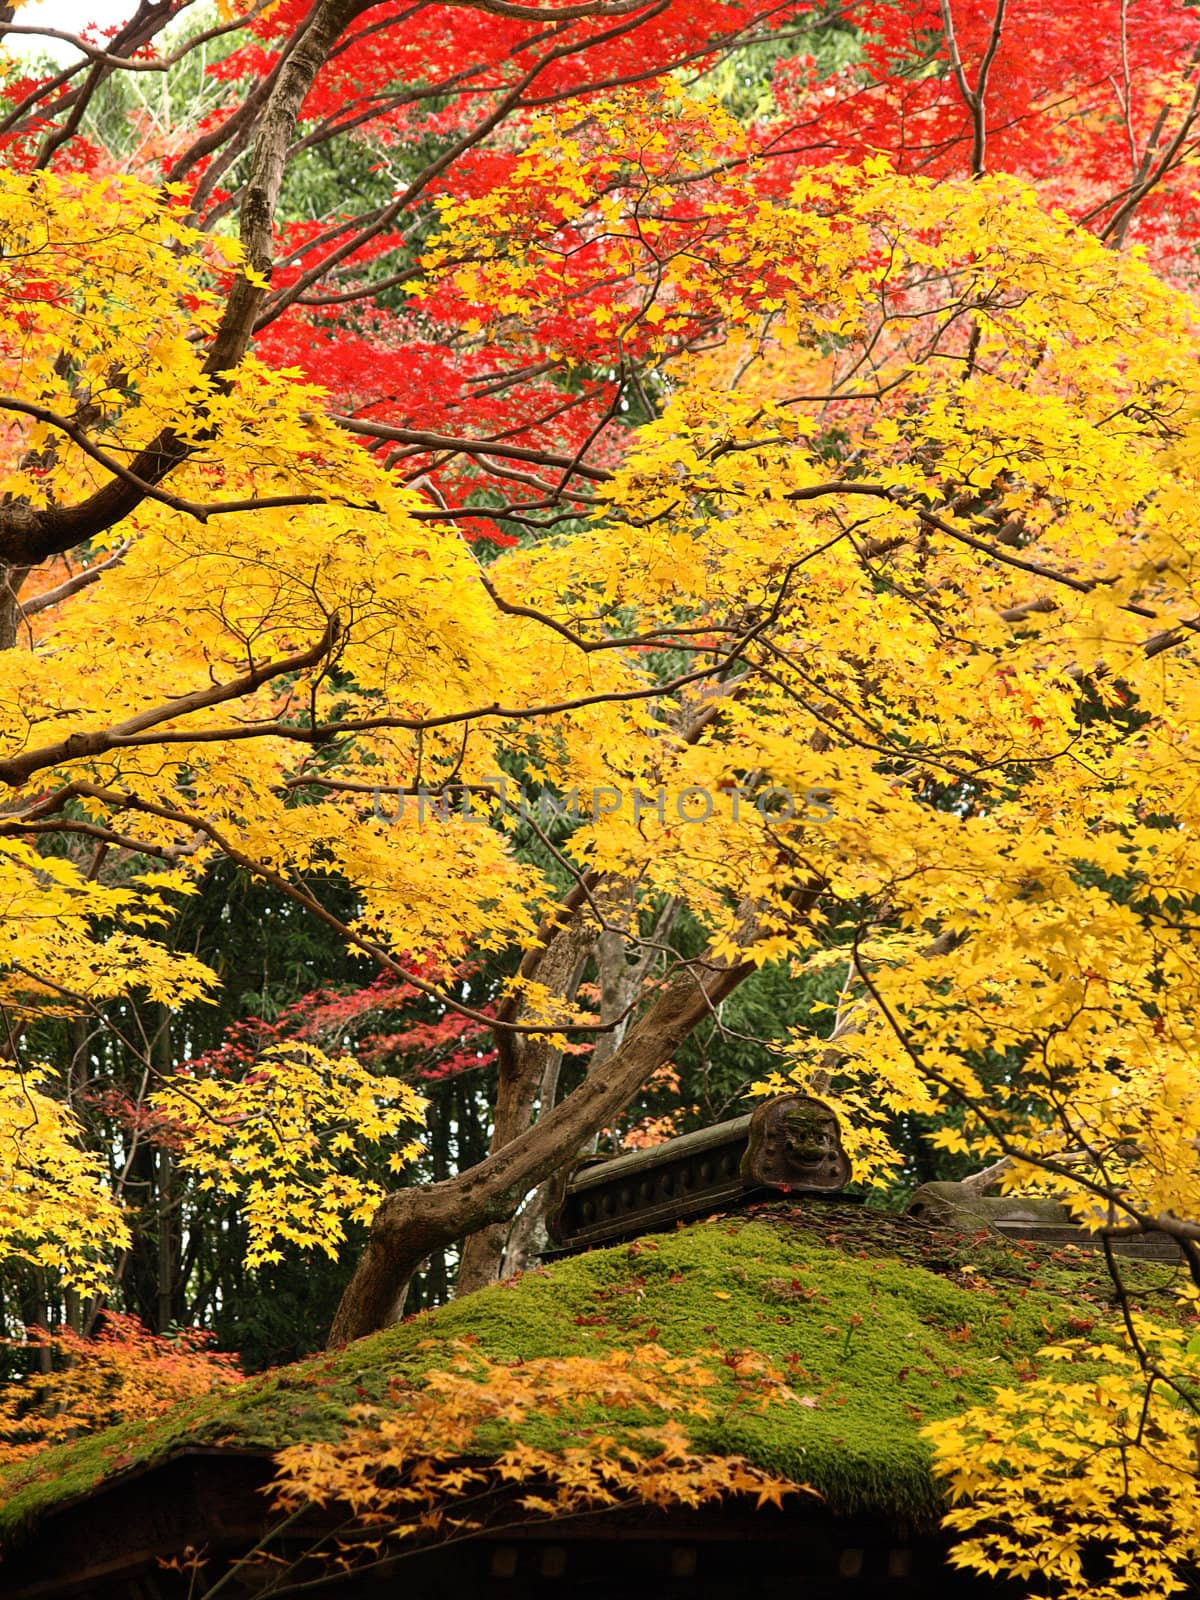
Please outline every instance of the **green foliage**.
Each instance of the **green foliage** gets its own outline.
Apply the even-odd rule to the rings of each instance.
[[[237,33],[229,33],[205,42],[163,73],[115,72],[104,79],[89,100],[83,127],[87,135],[112,154],[128,158],[145,143],[173,140],[181,143],[194,136],[201,122],[221,107],[242,96],[227,80],[218,80],[210,74],[209,67],[225,58],[236,46]],[[218,24],[216,6],[197,6],[164,33],[159,43],[160,54],[168,56],[189,38]]]
[[[773,108],[771,82],[778,63],[800,56],[812,56],[817,77],[826,77],[859,59],[861,34],[844,15],[844,8],[835,2],[813,8],[797,26],[784,29],[776,36],[729,53],[701,79],[702,87],[718,96],[732,113],[745,121],[766,116]]]

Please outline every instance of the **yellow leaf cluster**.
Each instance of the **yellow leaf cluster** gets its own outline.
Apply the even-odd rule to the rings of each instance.
[[[429,1373],[421,1385],[394,1378],[384,1403],[359,1407],[339,1441],[289,1446],[277,1454],[275,1508],[291,1513],[306,1505],[347,1504],[359,1524],[384,1530],[386,1538],[454,1537],[480,1530],[498,1509],[516,1502],[533,1517],[553,1518],[592,1509],[635,1504],[694,1507],[732,1495],[752,1495],[757,1505],[779,1502],[803,1487],[764,1471],[741,1457],[699,1452],[689,1434],[710,1415],[718,1385],[723,1406],[795,1403],[781,1377],[758,1358],[724,1359],[717,1351],[679,1358],[655,1343],[606,1353],[505,1363],[492,1360],[467,1342],[447,1350],[445,1366]]]
[[[956,1504],[946,1524],[963,1535],[951,1552],[954,1563],[986,1574],[1047,1583],[1065,1600],[1142,1600],[1181,1592],[1188,1586],[1182,1572],[1200,1557],[1200,1505],[1195,1492],[1197,1420],[1200,1415],[1200,1360],[1175,1330],[1139,1325],[1140,1357],[1127,1345],[1090,1345],[1080,1340],[1045,1351],[1066,1369],[994,1395],[988,1404],[924,1429]]]
[[[114,1200],[102,1161],[81,1147],[82,1131],[69,1109],[48,1090],[50,1075],[44,1070],[19,1068],[6,1064],[0,1075],[0,1259],[18,1260],[55,1272],[63,1282],[81,1292],[98,1290],[108,1279],[108,1251],[128,1245],[130,1236],[120,1207]]]
[[[330,1058],[315,1045],[295,1043],[268,1050],[253,1071],[240,1079],[176,1074],[165,1080],[151,1103],[178,1128],[183,1144],[181,1167],[194,1175],[201,1190],[239,1197],[248,1232],[248,1266],[282,1260],[279,1242],[319,1249],[336,1258],[347,1220],[368,1223],[385,1190],[361,1173],[368,1149],[393,1144],[392,1167],[411,1161],[421,1149],[410,1132],[426,1103],[401,1079],[372,1072],[349,1056]]]

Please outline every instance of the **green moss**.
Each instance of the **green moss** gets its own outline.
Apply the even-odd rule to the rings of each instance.
[[[871,1506],[906,1519],[927,1520],[939,1507],[920,1426],[979,1402],[1029,1372],[1040,1345],[1115,1318],[1102,1261],[1082,1251],[1034,1252],[1000,1241],[930,1232],[906,1221],[848,1206],[781,1204],[574,1257],[438,1309],[338,1352],[283,1368],[154,1422],[128,1424],[47,1453],[0,1476],[0,1532],[10,1534],[110,1474],[153,1463],[191,1445],[270,1451],[290,1442],[336,1437],[357,1402],[383,1399],[392,1375],[415,1377],[439,1363],[449,1342],[472,1337],[492,1359],[529,1359],[657,1341],[675,1353],[753,1349],[774,1359],[805,1404],[760,1414],[718,1408],[696,1441],[706,1449],[737,1453],[816,1488],[840,1511]],[[1128,1273],[1148,1312],[1169,1308],[1172,1267],[1135,1265]]]

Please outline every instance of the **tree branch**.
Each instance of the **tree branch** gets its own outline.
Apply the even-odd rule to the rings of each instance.
[[[320,639],[309,649],[254,667],[237,679],[184,695],[147,710],[109,728],[89,733],[76,733],[55,744],[28,751],[0,762],[0,782],[17,787],[38,770],[103,754],[134,743],[156,743],[159,736],[151,734],[143,740],[138,735],[203,708],[241,698],[275,677],[316,666],[335,646],[340,633],[336,615],[332,617]]]
[[[408,1280],[427,1255],[484,1226],[508,1218],[527,1192],[542,1182],[598,1128],[608,1122],[693,1031],[755,968],[752,961],[731,962],[709,953],[697,967],[684,969],[662,990],[601,1073],[591,1075],[552,1110],[473,1168],[453,1179],[387,1195],[374,1217],[365,1251],[335,1316],[328,1343],[339,1344],[385,1327]],[[814,907],[823,886],[817,884],[802,892],[795,907],[802,915]],[[746,944],[752,943],[758,922],[753,907],[743,907],[742,920]]]

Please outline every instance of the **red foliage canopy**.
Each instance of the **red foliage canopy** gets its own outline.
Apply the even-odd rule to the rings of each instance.
[[[807,0],[479,0],[475,3],[355,6],[303,101],[289,156],[296,170],[332,151],[339,199],[310,216],[299,199],[277,218],[272,293],[257,322],[257,353],[326,387],[366,446],[431,495],[431,514],[453,513],[467,538],[500,541],[586,511],[588,482],[621,454],[627,413],[641,414],[666,360],[706,344],[721,319],[711,293],[723,270],[721,219],[787,193],[805,167],[886,154],[900,169],[935,176],[1005,169],[1039,185],[1047,201],[1116,244],[1138,242],[1176,277],[1191,278],[1197,253],[1196,130],[1200,99],[1200,10],[1186,0]],[[87,34],[93,58],[41,80],[26,75],[4,86],[0,146],[10,164],[132,168],[178,185],[179,202],[214,228],[240,208],[256,117],[319,7],[285,0],[208,30],[229,53],[204,68],[213,96],[171,130],[142,125],[133,154],[104,151],[84,113],[97,88],[126,61],[143,66],[199,46],[161,41],[159,8],[142,6],[124,28]],[[529,301],[514,312],[487,284],[466,297],[443,272],[418,295],[405,289],[436,226],[435,202],[464,203],[511,189],[507,250],[551,243]],[[742,44],[775,45],[772,109],[756,123],[750,161],[678,116],[670,96],[653,97],[668,73],[693,77]],[[595,129],[595,199],[619,198],[621,222],[593,208],[569,215],[554,184],[519,176],[533,117],[566,106],[584,143],[589,105],[632,85],[650,92],[635,127]],[[859,54],[852,64],[823,77],[805,48],[828,28],[855,29]],[[695,284],[664,292],[661,266],[668,259],[695,261]],[[669,303],[670,328],[652,308]]]

